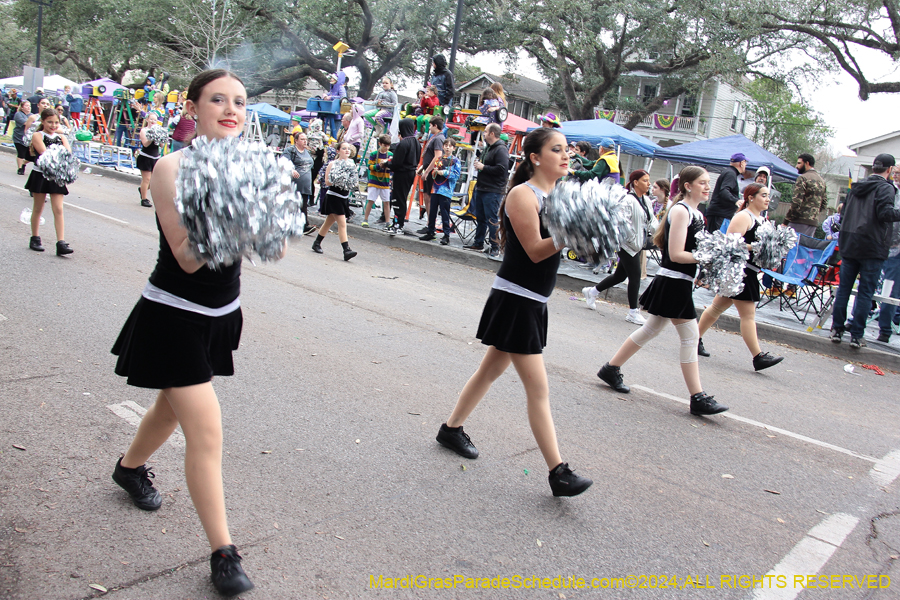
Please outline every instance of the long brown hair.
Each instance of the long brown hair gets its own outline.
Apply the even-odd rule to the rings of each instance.
[[[707,172],[701,167],[691,165],[683,168],[678,175],[678,193],[672,201],[672,206],[684,199],[687,193],[685,186],[686,183],[692,183]],[[667,242],[667,228],[666,226],[669,209],[668,208],[661,213],[659,219],[660,225],[655,233],[653,237],[653,243],[658,247],[663,249]]]
[[[664,191],[665,196],[665,200],[667,201],[670,193],[670,185],[671,185],[669,181],[665,179],[660,179],[655,182],[660,189]]]
[[[53,117],[57,117],[59,120],[59,113],[53,108],[45,108],[40,114],[41,123],[36,130],[43,132],[44,121],[49,118]]]
[[[752,197],[758,194],[762,188],[767,186],[756,183],[752,183],[745,188],[743,192],[743,201],[738,210],[744,210],[748,206],[750,202]]]
[[[522,152],[525,157],[518,166],[508,187],[507,192],[500,205],[498,213],[499,217],[498,237],[501,249],[505,247],[506,233],[503,216],[505,212],[505,205],[508,194],[513,188],[526,182],[534,175],[535,169],[534,164],[531,159],[531,154],[539,154],[551,136],[558,133],[555,129],[547,128],[538,128],[529,133],[524,139]]]
[[[195,76],[189,85],[187,92],[186,99],[196,103],[199,101],[203,88],[211,82],[224,77],[230,77],[238,81],[243,85],[243,81],[234,73],[225,69],[214,69],[204,71]]]

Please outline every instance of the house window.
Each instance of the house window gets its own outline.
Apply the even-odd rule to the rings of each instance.
[[[686,117],[692,117],[696,116],[696,107],[697,101],[696,96],[691,95],[689,96],[684,96],[681,109],[681,116]]]
[[[650,103],[657,95],[657,86],[653,85],[644,85],[643,88],[642,100],[644,104]]]
[[[739,101],[735,101],[733,109],[733,112],[731,125],[730,129],[736,131],[737,129],[737,124],[740,116],[741,106]]]

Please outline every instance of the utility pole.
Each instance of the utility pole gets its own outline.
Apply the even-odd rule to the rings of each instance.
[[[463,0],[457,0],[456,14],[449,63],[449,71],[454,74],[455,63],[461,24],[463,5]]]
[[[43,9],[45,6],[49,8],[52,7],[53,0],[29,0],[38,5],[38,15],[37,38],[36,58],[35,65],[36,68],[40,68],[40,54],[41,48],[42,26],[42,19]]]

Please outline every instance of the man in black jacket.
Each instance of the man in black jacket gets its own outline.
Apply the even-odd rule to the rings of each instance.
[[[497,238],[497,232],[499,224],[499,207],[507,186],[509,169],[509,155],[507,146],[500,140],[501,126],[493,122],[485,128],[484,139],[487,145],[480,160],[475,160],[474,165],[479,174],[473,192],[470,210],[475,214],[477,225],[474,239],[471,245],[464,246],[468,250],[483,250],[486,230],[489,232],[489,256],[493,258],[499,257],[499,242]]]
[[[706,210],[707,231],[714,232],[720,229],[725,219],[731,219],[736,211],[737,203],[740,199],[740,193],[739,178],[746,168],[747,162],[744,153],[736,153],[730,157],[730,165],[719,175],[713,192]]]
[[[888,255],[894,222],[900,221],[900,210],[894,207],[895,188],[887,178],[896,161],[891,154],[880,154],[874,159],[871,176],[854,184],[844,204],[839,241],[841,256],[840,285],[835,299],[832,319],[831,342],[840,343],[845,329],[845,322],[850,293],[858,275],[859,283],[850,330],[851,338],[850,347],[856,349],[865,346],[864,335],[868,313],[882,267]]]

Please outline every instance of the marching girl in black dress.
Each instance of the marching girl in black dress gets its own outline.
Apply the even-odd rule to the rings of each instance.
[[[151,176],[157,161],[160,157],[160,149],[159,145],[149,140],[145,134],[148,128],[159,124],[157,114],[152,111],[147,118],[146,126],[142,128],[139,134],[141,145],[137,152],[136,165],[141,174],[142,180],[139,189],[141,197],[141,206],[146,207],[153,207],[150,201],[147,197],[150,186]]]
[[[322,213],[327,215],[312,246],[312,250],[319,254],[324,253],[320,245],[332,224],[337,223],[339,239],[343,249],[343,257],[346,262],[358,254],[349,247],[346,221],[349,210],[349,201],[354,189],[358,184],[357,165],[349,158],[355,149],[353,145],[347,142],[341,142],[338,147],[336,159],[329,163],[325,173],[325,184],[327,188],[321,209]],[[340,170],[343,176],[339,180],[336,176],[333,180],[332,174],[336,175]],[[345,188],[340,186],[350,184]]]
[[[740,316],[740,325],[742,338],[753,356],[754,370],[759,371],[780,363],[784,357],[762,352],[758,340],[755,319],[755,308],[760,299],[760,286],[758,276],[760,268],[753,263],[753,250],[744,270],[743,290],[737,295],[730,297],[716,296],[700,317],[699,322],[699,334],[702,342],[702,336],[733,303]],[[739,211],[730,222],[727,233],[740,233],[749,247],[756,239],[756,232],[764,220],[761,213],[768,209],[770,200],[768,187],[753,182],[745,188],[743,194],[744,199]]]
[[[478,369],[464,386],[453,412],[437,433],[437,442],[466,458],[477,459],[478,451],[461,426],[498,378],[513,364],[525,387],[529,424],[550,472],[549,481],[554,496],[572,496],[582,493],[593,483],[590,479],[575,474],[561,458],[550,408],[548,379],[542,353],[547,333],[547,302],[555,286],[561,248],[555,245],[542,221],[543,203],[559,178],[566,175],[569,161],[565,137],[554,130],[542,128],[531,132],[524,140],[524,159],[515,172],[508,194],[501,204],[500,242],[505,248],[503,260],[486,303],[476,335],[488,349]]]
[[[49,193],[57,240],[56,247],[57,255],[62,256],[75,252],[64,239],[64,221],[63,208],[64,196],[68,194],[67,187],[46,179],[35,161],[48,147],[59,144],[71,151],[68,140],[57,132],[61,122],[54,108],[46,108],[40,112],[41,124],[33,135],[30,147],[33,152],[34,162],[32,170],[24,187],[32,193],[33,201],[31,224],[32,235],[30,239],[29,248],[36,251],[44,251],[39,234],[40,220],[47,196]]]
[[[624,384],[620,368],[648,342],[658,335],[670,321],[674,325],[680,339],[680,358],[682,374],[691,396],[690,413],[697,415],[717,414],[728,409],[703,392],[699,374],[697,348],[699,338],[697,318],[692,296],[697,263],[692,254],[697,245],[695,237],[704,227],[704,218],[698,209],[699,204],[707,200],[710,192],[710,178],[705,169],[689,165],[679,173],[679,193],[662,219],[663,223],[654,236],[654,241],[662,250],[661,266],[652,282],[641,296],[639,302],[650,315],[644,325],[629,336],[610,361],[599,370],[598,377],[620,393],[628,393],[631,389]]]
[[[145,463],[180,424],[186,440],[185,473],[190,495],[212,549],[210,562],[214,587],[224,595],[234,595],[253,588],[241,566],[241,558],[231,540],[226,515],[222,476],[222,412],[211,381],[213,377],[233,375],[232,351],[238,347],[243,322],[239,301],[241,261],[214,271],[192,252],[175,203],[177,174],[183,152],[190,152],[190,146],[159,159],[151,186],[160,237],[158,263],[112,350],[118,357],[116,374],[126,377],[129,385],[160,390],[154,404],[148,409],[129,448],[116,465],[112,479],[130,494],[133,503],[143,510],[158,510],[163,502],[150,480],[152,473]],[[196,120],[197,135],[215,139],[241,135],[246,117],[246,91],[241,81],[228,71],[218,69],[199,73],[189,86],[184,110]]]

